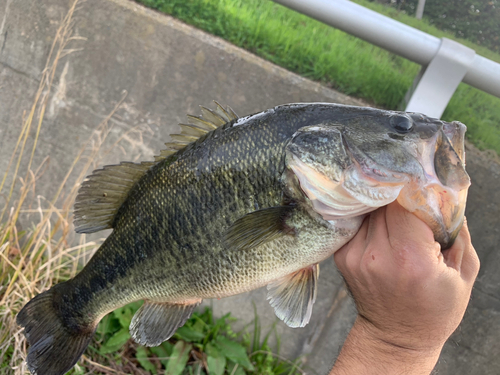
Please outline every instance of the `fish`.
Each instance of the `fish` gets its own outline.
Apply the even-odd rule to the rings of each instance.
[[[137,163],[125,162],[95,170],[82,184],[75,201],[74,224],[77,233],[92,233],[109,228],[113,230],[80,273],[36,296],[23,307],[16,318],[30,344],[26,364],[33,375],[62,375],[74,366],[91,340],[99,321],[114,309],[134,301],[145,300],[130,324],[131,337],[141,345],[156,346],[171,337],[186,321],[203,299],[227,297],[267,285],[269,302],[278,317],[291,327],[303,327],[309,322],[316,297],[320,262],[331,256],[354,236],[369,213],[396,200],[428,224],[442,249],[450,248],[462,225],[470,180],[465,169],[464,135],[467,127],[458,121],[446,122],[418,113],[409,113],[328,103],[299,103],[282,105],[248,116],[238,117],[232,109],[216,103],[216,110],[201,107],[202,116],[188,116],[188,121],[153,161]]]

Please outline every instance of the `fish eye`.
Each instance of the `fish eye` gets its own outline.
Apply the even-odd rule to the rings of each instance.
[[[412,130],[413,126],[413,123],[411,119],[405,116],[395,116],[390,119],[391,124],[397,132],[402,133],[406,133]]]

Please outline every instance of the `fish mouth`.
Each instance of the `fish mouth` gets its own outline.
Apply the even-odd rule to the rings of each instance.
[[[430,139],[422,144],[418,153],[418,159],[424,170],[424,176],[412,179],[401,191],[397,199],[402,206],[428,224],[433,232],[435,239],[441,246],[443,250],[452,246],[463,224],[467,196],[470,179],[465,169],[464,135],[466,126],[458,122],[447,123],[443,121],[443,127]]]

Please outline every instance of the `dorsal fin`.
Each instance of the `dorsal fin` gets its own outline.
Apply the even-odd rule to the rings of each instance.
[[[82,184],[75,201],[74,212],[74,225],[77,233],[92,233],[100,230],[112,228],[113,222],[117,212],[138,180],[146,173],[149,168],[159,161],[164,160],[219,126],[239,118],[230,107],[223,108],[219,103],[215,102],[217,107],[214,111],[201,106],[202,116],[198,117],[188,115],[189,124],[179,124],[181,128],[181,133],[171,135],[172,141],[166,144],[167,149],[161,151],[160,155],[155,157],[155,162],[145,162],[139,163],[123,162],[118,165],[110,165],[94,171]]]
[[[74,212],[74,222],[76,233],[92,233],[104,229],[112,228],[112,223],[117,212],[127,197],[131,188],[147,171],[155,162],[144,162],[139,164],[130,162],[123,162],[118,165],[109,165],[95,171],[82,183],[75,201]]]
[[[181,134],[171,134],[172,142],[166,143],[167,149],[161,151],[160,155],[154,157],[156,162],[157,162],[165,159],[174,154],[179,150],[182,149],[190,143],[195,141],[207,133],[233,120],[238,119],[238,117],[232,109],[228,106],[225,108],[216,101],[214,101],[216,105],[216,109],[212,110],[200,105],[202,116],[187,115],[189,124],[178,124],[181,128]]]

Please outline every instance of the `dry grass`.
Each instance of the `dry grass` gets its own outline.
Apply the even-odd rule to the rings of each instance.
[[[0,213],[0,359],[0,374],[28,374],[24,361],[26,354],[26,341],[21,329],[16,323],[16,316],[20,309],[34,296],[49,288],[54,284],[72,277],[77,273],[80,265],[86,263],[97,247],[99,243],[89,241],[82,235],[75,241],[72,228],[72,209],[79,184],[105,154],[113,147],[119,147],[130,131],[138,131],[134,128],[128,132],[106,150],[102,147],[111,130],[110,119],[124,102],[126,93],[121,99],[110,114],[101,122],[80,150],[52,199],[47,199],[36,194],[37,182],[46,169],[48,156],[35,168],[34,155],[57,70],[58,64],[68,55],[76,50],[69,48],[76,39],[83,39],[72,35],[73,17],[79,0],[74,1],[57,31],[32,106],[25,114],[18,139],[6,170],[0,182],[0,198],[6,201]],[[86,358],[85,364],[89,371],[96,370],[96,364],[90,359]],[[108,373],[120,373],[115,370],[98,365],[99,370]],[[31,223],[28,230],[19,230],[21,221]],[[70,176],[78,182],[73,186],[67,186]],[[22,170],[21,165],[27,165],[26,170]],[[140,135],[133,139],[142,139]]]

